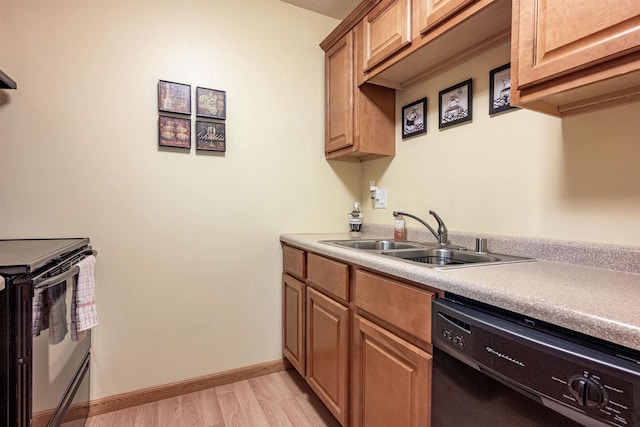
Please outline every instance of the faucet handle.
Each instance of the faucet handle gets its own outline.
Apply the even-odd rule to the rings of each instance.
[[[438,231],[441,233],[445,233],[448,231],[446,226],[443,221],[440,217],[435,211],[431,210],[428,212],[437,220],[438,224]]]
[[[429,213],[437,220],[438,224],[438,228],[437,237],[440,244],[441,245],[446,245],[449,243],[448,240],[448,230],[444,222],[440,217],[435,211],[430,210]]]

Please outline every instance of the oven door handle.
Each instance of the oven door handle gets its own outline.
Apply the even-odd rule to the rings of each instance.
[[[78,274],[80,269],[76,264],[68,270],[58,275],[49,278],[43,279],[34,279],[34,290],[42,290],[59,284]]]

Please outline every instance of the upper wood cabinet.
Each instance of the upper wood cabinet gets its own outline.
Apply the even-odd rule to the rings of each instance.
[[[325,61],[325,152],[327,159],[352,160],[356,161],[385,156],[395,155],[395,91],[388,88],[367,84],[358,85],[358,77],[362,72],[361,65],[362,51],[359,43],[360,27],[350,31],[326,50]]]
[[[387,19],[378,34],[378,43],[370,46],[378,47],[378,51],[366,52],[370,55],[364,67],[364,81],[401,90],[405,89],[419,81],[441,73],[457,65],[474,56],[509,40],[511,24],[511,0],[396,0],[395,2],[383,1],[364,18],[365,28],[366,24],[385,10],[390,10],[393,4],[396,11],[404,10],[400,6],[407,8],[406,14],[409,24],[410,40],[401,44],[399,36],[391,37],[397,34],[404,34],[405,28],[399,25],[394,30],[390,24],[399,20]],[[401,14],[397,11],[392,16]],[[382,43],[388,39],[387,45]]]
[[[325,61],[326,116],[325,126],[326,138],[325,151],[329,153],[353,145],[353,137],[354,73],[353,33],[350,32],[326,52]]]
[[[583,112],[609,105],[640,99],[640,2],[636,0],[603,0],[596,2],[577,0],[550,1],[538,0],[514,0],[511,71],[512,103],[559,116]]]
[[[475,0],[420,0],[421,33],[423,33],[445,20],[455,13]]]
[[[411,0],[382,0],[364,19],[364,39],[365,71],[369,69],[394,53],[411,43]]]

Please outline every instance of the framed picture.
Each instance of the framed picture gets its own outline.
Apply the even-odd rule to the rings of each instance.
[[[191,114],[191,86],[187,84],[176,83],[162,80],[159,80],[158,87],[158,108],[160,111],[184,114]]]
[[[402,108],[402,138],[404,139],[419,134],[426,133],[426,120],[427,98],[425,97],[403,107]]]
[[[187,148],[191,148],[191,119],[185,118],[179,118],[171,116],[161,116],[159,118],[159,145],[167,147]]]
[[[490,115],[516,108],[510,105],[510,63],[500,66],[490,71],[489,79],[490,81],[489,104],[489,113]]]
[[[196,121],[196,138],[197,142],[196,147],[197,150],[215,151],[222,152],[226,152],[226,131],[224,122],[218,122]]]
[[[439,92],[439,129],[444,128],[472,120],[472,79],[470,79],[450,87]]]
[[[226,91],[196,87],[196,112],[197,116],[218,119],[226,120]]]

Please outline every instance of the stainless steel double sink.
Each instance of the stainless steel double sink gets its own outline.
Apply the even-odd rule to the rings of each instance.
[[[476,266],[535,261],[534,259],[508,255],[491,253],[478,253],[463,247],[447,245],[443,246],[436,244],[403,241],[368,239],[362,240],[325,240],[320,242],[330,245],[364,251],[372,254],[392,257],[405,262],[417,263],[426,267],[437,269],[446,269]]]

